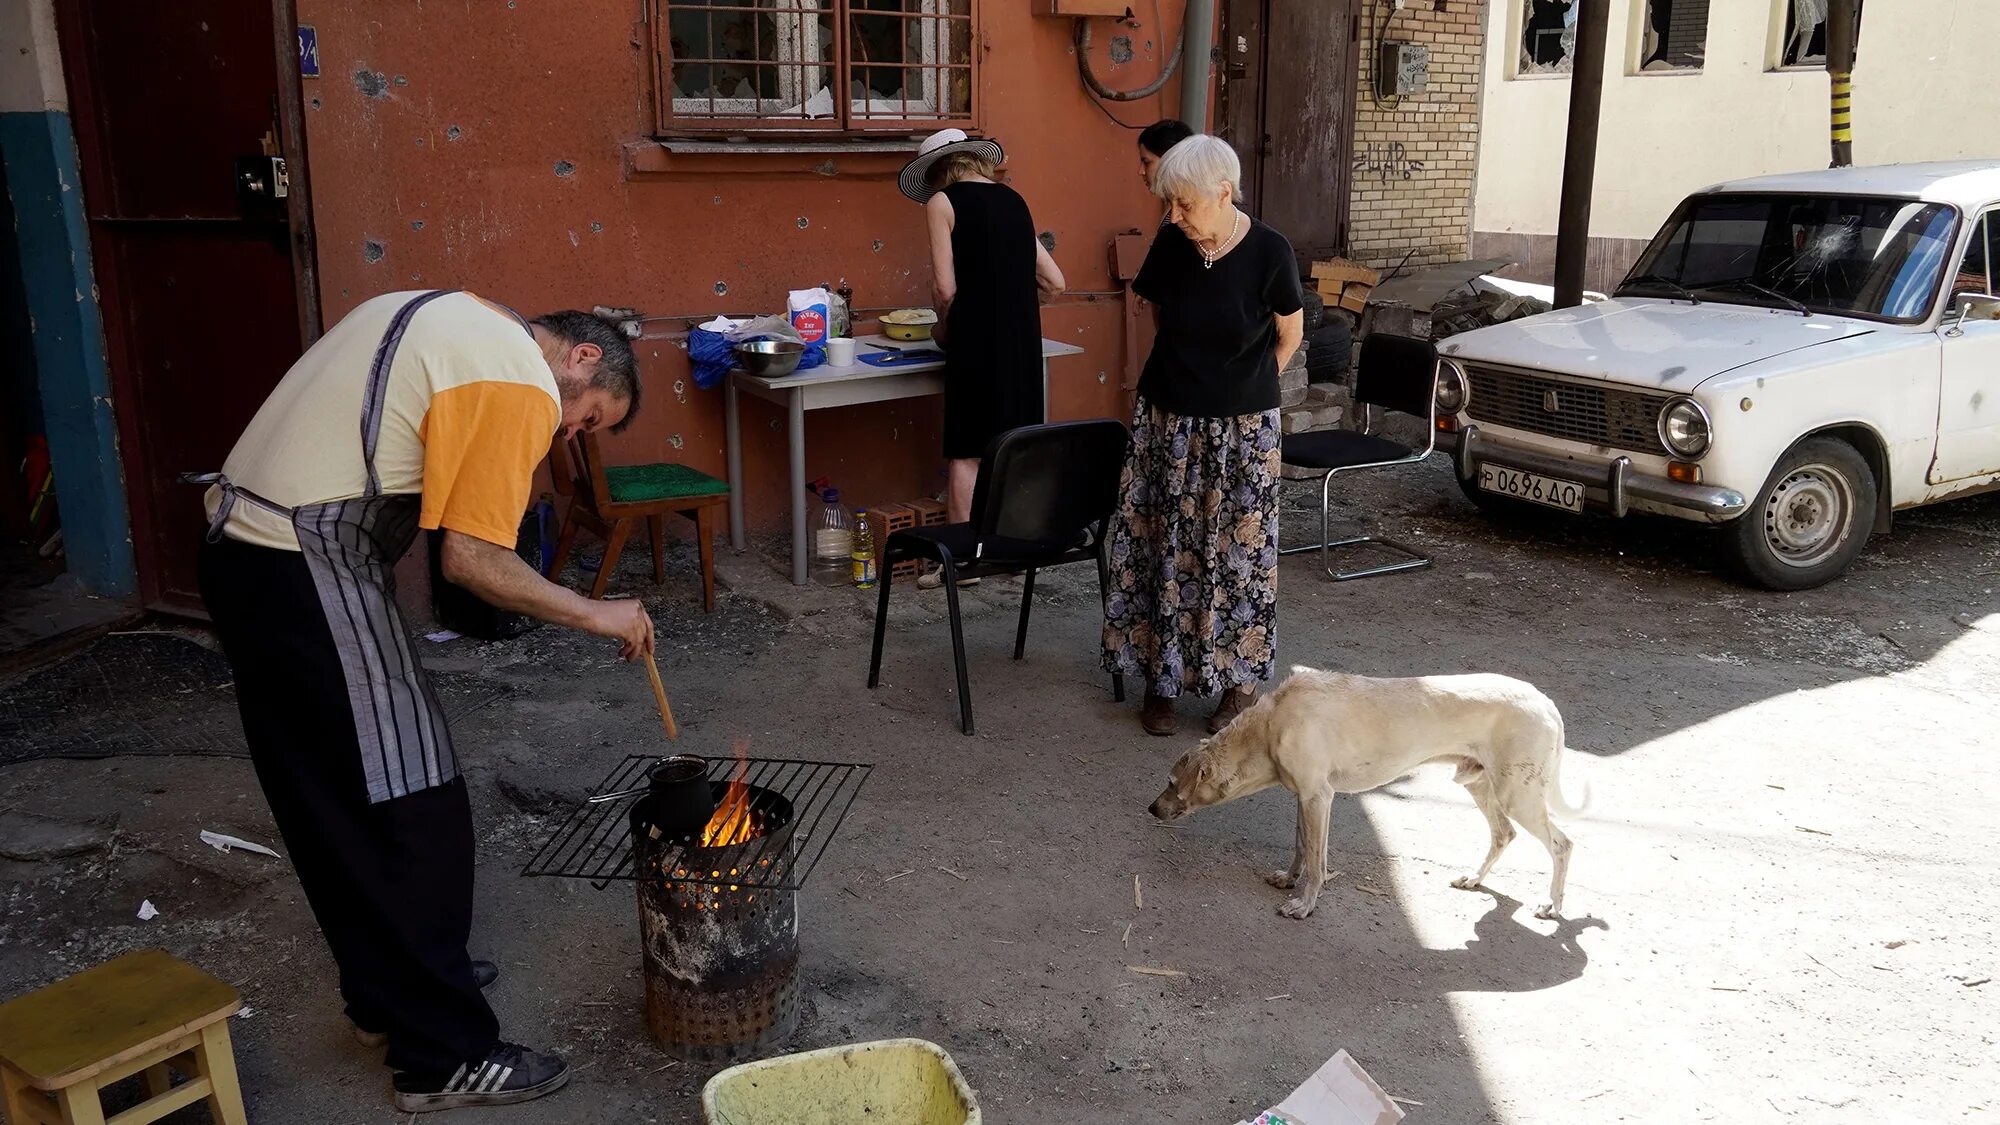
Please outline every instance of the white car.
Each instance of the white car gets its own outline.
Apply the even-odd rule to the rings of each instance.
[[[1825,583],[1848,569],[1872,533],[1888,531],[1892,512],[2000,487],[2000,201],[2000,161],[1837,169],[1750,179],[1709,188],[1683,202],[1610,299],[1465,333],[1441,343],[1438,387],[1439,446],[1454,452],[1460,482],[1469,497],[1491,512],[1538,504],[1573,512],[1648,513],[1719,525],[1730,555],[1746,579],[1769,588],[1794,591]]]

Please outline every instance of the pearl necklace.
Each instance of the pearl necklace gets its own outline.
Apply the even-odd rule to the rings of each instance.
[[[1229,236],[1217,245],[1216,250],[1212,252],[1202,249],[1197,243],[1197,250],[1203,260],[1204,269],[1211,269],[1215,263],[1226,251],[1229,246],[1235,239],[1240,228],[1242,217],[1242,211],[1231,209],[1235,211]]]

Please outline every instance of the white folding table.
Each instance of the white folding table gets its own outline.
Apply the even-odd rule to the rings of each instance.
[[[739,551],[747,547],[742,481],[742,442],[739,395],[747,393],[783,406],[788,416],[792,582],[796,585],[808,584],[807,519],[809,508],[805,443],[805,414],[810,411],[941,394],[943,358],[884,369],[858,360],[848,367],[825,366],[781,377],[756,377],[740,369],[731,372],[725,385],[727,469],[730,485],[729,510],[731,545]],[[1044,419],[1047,415],[1049,358],[1082,354],[1084,349],[1044,338],[1042,353]],[[935,348],[929,341],[901,345],[878,335],[856,339],[858,354],[865,355],[891,348],[915,351]]]

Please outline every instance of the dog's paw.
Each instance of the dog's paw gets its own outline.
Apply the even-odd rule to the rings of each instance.
[[[1283,890],[1293,889],[1297,884],[1298,880],[1296,875],[1287,869],[1266,874],[1265,881],[1272,887]]]
[[[1316,902],[1302,898],[1295,897],[1287,901],[1278,908],[1278,912],[1285,917],[1296,919],[1305,919],[1313,913],[1316,906]]]
[[[1467,875],[1454,878],[1450,884],[1453,888],[1464,890],[1475,890],[1480,888],[1480,882],[1475,876]]]
[[[1534,918],[1545,920],[1561,920],[1559,908],[1552,904],[1544,904],[1534,911]]]

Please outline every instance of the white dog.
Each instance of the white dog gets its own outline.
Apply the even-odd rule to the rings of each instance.
[[[1491,825],[1491,848],[1476,873],[1453,880],[1453,886],[1468,890],[1480,886],[1515,833],[1515,823],[1542,842],[1554,860],[1549,902],[1536,911],[1537,918],[1559,918],[1572,844],[1550,817],[1573,817],[1583,810],[1564,801],[1559,784],[1560,759],[1565,749],[1564,723],[1554,703],[1527,682],[1492,674],[1383,679],[1331,673],[1295,665],[1289,679],[1174,764],[1169,784],[1149,810],[1164,822],[1277,785],[1290,789],[1299,799],[1295,852],[1290,868],[1267,877],[1272,886],[1297,892],[1279,911],[1292,919],[1310,916],[1327,875],[1328,825],[1334,794],[1364,792],[1389,783],[1428,761],[1449,763]]]

